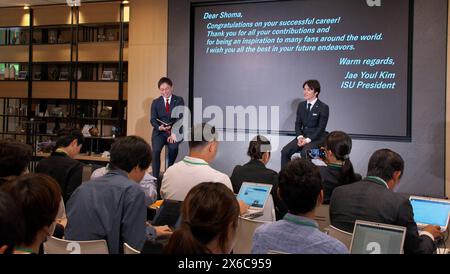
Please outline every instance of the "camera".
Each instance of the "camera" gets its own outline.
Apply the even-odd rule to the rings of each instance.
[[[308,152],[308,156],[312,159],[316,159],[321,158],[319,159],[324,159],[326,158],[326,154],[324,149],[322,148],[318,149],[318,148],[314,149],[310,149]]]

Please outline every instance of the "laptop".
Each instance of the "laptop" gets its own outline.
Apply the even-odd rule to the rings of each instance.
[[[262,184],[258,183],[244,182],[241,187],[236,199],[243,201],[250,206],[247,212],[241,217],[248,218],[255,218],[263,215],[264,208],[270,194],[272,188],[272,184]]]
[[[157,211],[154,218],[153,217],[152,225],[155,226],[161,226],[166,225],[173,229],[178,227],[180,223],[181,217],[181,211],[182,201],[171,200],[165,199],[159,209]]]
[[[407,228],[398,226],[357,220],[355,223],[350,249],[350,254],[403,254],[403,247]]]
[[[450,201],[445,199],[432,198],[426,197],[414,196],[410,196],[409,200],[410,200],[413,210],[414,215],[414,219],[419,229],[420,229],[428,225],[435,225],[440,226],[442,232],[446,231],[448,226],[450,213]]]

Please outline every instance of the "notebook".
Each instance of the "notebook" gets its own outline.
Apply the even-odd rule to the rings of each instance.
[[[244,201],[250,207],[247,213],[242,216],[245,217],[257,217],[258,215],[262,216],[264,208],[270,194],[272,188],[272,184],[262,184],[258,183],[244,182],[241,187],[236,199]]]
[[[413,210],[414,215],[414,219],[418,227],[422,228],[428,225],[436,225],[441,227],[441,231],[446,231],[448,226],[449,219],[450,213],[450,202],[449,200],[433,198],[416,196],[411,196],[409,199],[411,203]]]
[[[403,254],[403,249],[404,241],[406,233],[406,228],[398,226],[364,221],[357,220],[355,223],[350,249],[350,254]]]
[[[171,228],[176,228],[179,226],[181,217],[181,209],[182,201],[169,200],[167,199],[163,201],[163,202],[159,209],[158,209],[152,222],[153,227],[154,226],[160,226],[167,225]]]

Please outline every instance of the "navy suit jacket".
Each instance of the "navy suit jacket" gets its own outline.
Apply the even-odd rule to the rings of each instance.
[[[296,136],[302,135],[306,138],[310,138],[313,142],[321,139],[325,137],[326,133],[326,128],[329,116],[329,108],[326,104],[319,100],[318,99],[312,108],[310,113],[308,113],[307,108],[307,101],[300,102],[297,109],[297,113],[296,117],[295,128]]]
[[[150,122],[154,129],[153,132],[153,136],[161,134],[167,134],[167,133],[158,129],[161,123],[156,120],[158,119],[172,125],[177,121],[182,118],[182,114],[179,118],[171,118],[172,111],[175,107],[180,106],[184,106],[184,101],[182,97],[173,94],[170,103],[170,109],[169,113],[166,113],[165,100],[162,96],[158,97],[159,98],[154,99],[151,105],[151,117]]]

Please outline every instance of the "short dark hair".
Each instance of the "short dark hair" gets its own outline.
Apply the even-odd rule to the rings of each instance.
[[[196,186],[190,190],[185,199],[182,206],[182,220],[181,227],[172,236],[164,251],[166,253],[189,254],[198,254],[211,253],[207,246],[214,238],[218,237],[218,244],[223,253],[227,247],[229,226],[231,223],[233,230],[237,229],[239,213],[240,213],[239,205],[232,191],[222,183],[204,182]]]
[[[146,169],[150,166],[152,159],[151,152],[151,148],[149,144],[142,138],[138,136],[127,136],[125,137],[120,137],[112,144],[110,152],[110,163],[112,166],[112,168],[118,168],[125,171],[129,173],[133,168],[137,166],[141,169]]]
[[[78,145],[80,145],[84,143],[84,137],[80,130],[75,128],[64,128],[60,130],[59,130],[57,134],[56,146],[55,149],[58,148],[63,148],[69,146],[70,144],[73,140],[77,140]]]
[[[0,190],[0,247],[6,245],[7,247],[5,254],[11,254],[14,250],[15,246],[22,244],[24,240],[25,230],[24,219],[19,207],[10,194]]]
[[[158,82],[158,87],[159,89],[161,85],[165,83],[170,86],[172,87],[173,85],[173,83],[171,79],[167,77],[162,77]]]
[[[304,88],[307,84],[309,88],[313,90],[315,91],[313,92],[317,92],[317,97],[319,96],[321,88],[320,85],[319,81],[317,80],[311,79],[313,80],[309,80],[305,81],[302,87]]]
[[[404,162],[401,156],[397,153],[389,149],[382,149],[375,151],[372,155],[369,160],[368,167],[367,176],[375,176],[379,177],[387,182],[392,179],[395,171],[400,171],[402,176],[404,169]]]
[[[257,135],[250,141],[248,149],[247,154],[251,159],[255,159],[257,160],[262,159],[263,153],[267,152],[270,153],[271,151],[271,144],[269,140],[265,137],[261,135]]]
[[[11,195],[21,210],[23,215],[26,229],[23,241],[21,244],[28,246],[34,243],[39,230],[46,226],[51,226],[55,220],[56,216],[58,212],[61,200],[61,192],[58,184],[52,177],[42,174],[29,174],[3,185],[2,189]]]
[[[0,177],[19,176],[25,171],[31,160],[32,156],[32,150],[30,146],[15,140],[0,140]]]
[[[290,213],[295,215],[302,214],[312,211],[316,207],[317,199],[322,189],[322,179],[319,170],[319,168],[306,159],[295,159],[290,162],[280,171],[279,178],[279,189],[280,197],[286,205]]]
[[[203,124],[198,124],[192,127],[190,133],[189,148],[190,150],[206,146],[209,142],[213,140],[217,140],[217,135],[215,127],[207,123],[201,123]]]

